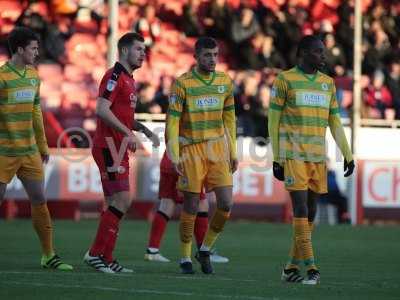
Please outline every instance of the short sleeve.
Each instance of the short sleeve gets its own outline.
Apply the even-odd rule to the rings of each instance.
[[[180,81],[176,80],[172,86],[170,95],[169,100],[169,106],[168,111],[169,115],[174,116],[178,116],[179,118],[183,110],[183,108],[185,101],[185,91],[184,87]]]
[[[116,81],[115,79],[111,77],[111,74],[105,74],[102,79],[100,84],[99,91],[99,97],[106,99],[113,103],[115,100],[118,93],[117,91],[118,89],[118,77]]]

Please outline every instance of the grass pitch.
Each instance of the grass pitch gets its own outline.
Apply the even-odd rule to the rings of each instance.
[[[122,223],[119,240],[115,255],[123,265],[134,268],[135,273],[128,275],[108,275],[95,272],[82,263],[82,258],[94,236],[98,221],[71,222],[67,221],[55,221],[55,242],[59,253],[65,261],[73,264],[76,269],[72,272],[49,271],[41,269],[39,264],[40,258],[39,245],[29,220],[0,221],[0,299],[6,300],[17,299],[77,299],[81,300],[90,299],[191,299],[249,299],[253,300],[276,299],[400,299],[400,227],[383,227],[317,226],[313,236],[314,246],[317,260],[321,269],[321,284],[317,286],[306,286],[280,283],[281,269],[286,260],[290,242],[291,225],[262,223],[230,222],[217,244],[218,252],[230,258],[229,264],[214,264],[215,275],[207,276],[202,274],[198,264],[194,263],[196,274],[192,276],[180,274],[177,262],[179,245],[177,222],[170,222],[162,247],[162,253],[173,261],[169,263],[144,262],[143,258],[150,224],[138,221],[126,221]]]

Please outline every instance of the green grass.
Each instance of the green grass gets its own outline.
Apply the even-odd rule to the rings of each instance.
[[[380,227],[318,226],[313,236],[314,245],[321,270],[322,282],[319,286],[288,285],[280,282],[280,273],[288,252],[291,226],[261,223],[230,222],[217,244],[220,253],[229,257],[231,261],[227,264],[215,265],[216,275],[206,276],[201,273],[197,264],[193,265],[197,272],[194,276],[180,275],[177,263],[178,257],[178,245],[177,223],[171,222],[164,240],[162,253],[174,261],[166,264],[143,262],[149,227],[149,223],[143,222],[124,221],[115,255],[124,265],[135,268],[135,273],[131,275],[108,275],[94,272],[82,263],[82,258],[94,235],[98,221],[87,221],[77,222],[55,221],[56,242],[58,253],[68,262],[73,263],[76,269],[72,272],[62,272],[39,269],[39,254],[38,243],[29,220],[20,221],[0,221],[0,298],[5,300],[14,299],[119,299],[250,299],[254,300],[275,299],[400,299],[400,293],[400,227]]]

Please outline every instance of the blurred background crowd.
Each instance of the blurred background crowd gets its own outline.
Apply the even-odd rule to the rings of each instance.
[[[268,137],[267,118],[271,86],[278,71],[295,66],[296,45],[303,35],[319,33],[326,46],[327,65],[324,71],[335,78],[342,118],[350,118],[352,111],[352,78],[353,56],[354,0],[182,0],[120,1],[119,14],[119,26],[120,34],[133,30],[143,34],[148,51],[147,59],[143,67],[135,73],[139,98],[136,113],[165,114],[169,89],[175,77],[188,70],[193,64],[193,46],[197,36],[208,35],[217,38],[220,46],[220,62],[218,69],[228,71],[235,83],[236,110],[239,135]],[[95,130],[95,109],[98,85],[106,69],[108,14],[107,0],[75,0],[20,1],[0,0],[0,63],[8,60],[7,35],[16,25],[28,26],[38,33],[41,39],[41,57],[38,68],[42,81],[41,93],[46,119],[52,125],[48,133],[50,145],[52,146],[52,133],[56,138],[58,130],[75,126],[91,131]],[[363,28],[362,98],[361,117],[369,119],[400,120],[400,1],[362,0]]]

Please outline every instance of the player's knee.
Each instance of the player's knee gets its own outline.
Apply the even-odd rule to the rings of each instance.
[[[218,209],[219,209],[223,211],[228,212],[232,209],[233,203],[232,201],[222,201],[217,205]]]
[[[162,198],[160,201],[158,208],[158,210],[169,217],[171,217],[175,209],[176,204],[175,203],[172,199],[166,198]]]
[[[194,214],[193,215],[197,214],[198,208],[198,203],[195,201],[185,201],[184,206],[184,211],[185,211],[190,214]]]
[[[126,200],[122,203],[124,203],[123,211],[124,215],[131,207],[132,203],[131,199],[124,199]]]
[[[130,209],[132,201],[129,197],[119,197],[118,199],[114,199],[109,206],[113,206],[124,214]]]
[[[30,196],[30,200],[32,204],[37,205],[45,203],[46,201],[45,197],[43,193],[35,193],[31,195]]]
[[[217,198],[217,208],[224,211],[229,212],[231,209],[233,205],[233,201],[232,198],[228,197],[221,197]]]
[[[305,203],[295,203],[293,207],[293,212],[295,217],[307,218],[308,216],[308,209],[306,205],[303,204]]]
[[[205,200],[200,200],[199,205],[199,206],[198,210],[204,212],[208,212],[209,208],[208,202],[207,199],[203,199]]]
[[[308,210],[308,217],[310,222],[312,222],[314,220],[316,213],[316,208],[314,205],[313,207],[309,207]]]
[[[184,198],[183,209],[188,213],[192,214],[196,214],[198,210],[199,204],[199,194],[194,193],[184,192]]]

